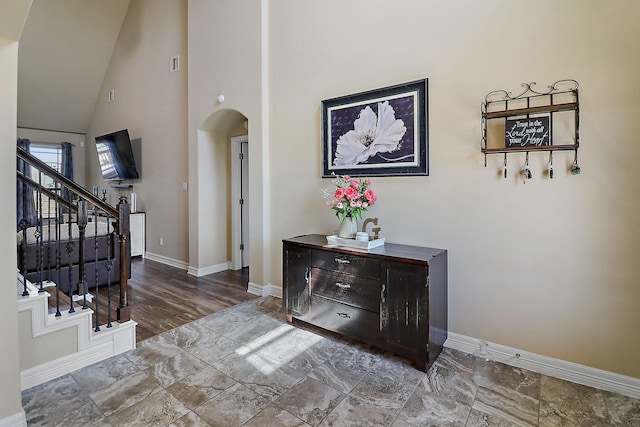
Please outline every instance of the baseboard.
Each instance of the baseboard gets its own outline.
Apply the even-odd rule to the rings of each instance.
[[[138,323],[131,321],[115,325],[107,331],[99,332],[100,336],[100,342],[85,346],[77,352],[25,370],[21,371],[21,389],[24,390],[62,376],[82,368],[135,348],[135,327]],[[110,336],[104,336],[105,333]]]
[[[525,351],[490,342],[488,348],[491,354],[492,359],[505,364],[529,370],[550,376],[593,387],[618,393],[635,398],[640,399],[640,379],[610,372]],[[479,348],[479,339],[450,332],[444,346],[471,354]]]
[[[224,271],[231,269],[232,262],[227,262],[219,264],[205,267],[200,268],[189,266],[188,269],[187,274],[197,277],[199,277]]]
[[[270,295],[271,284],[265,285],[259,285],[255,283],[249,281],[248,284],[247,292],[251,294],[260,296],[262,297]]]
[[[145,252],[144,258],[177,268],[184,270],[188,270],[189,268],[188,263],[160,255],[148,252]]]
[[[26,427],[27,425],[26,418],[24,410],[21,410],[20,412],[0,420],[0,427]]]

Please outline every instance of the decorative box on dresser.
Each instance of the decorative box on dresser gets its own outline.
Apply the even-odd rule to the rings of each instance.
[[[447,250],[389,243],[369,250],[355,249],[327,244],[326,235],[304,235],[283,240],[283,291],[288,322],[304,322],[381,348],[414,361],[418,369],[425,370],[430,366],[441,351],[447,336]]]

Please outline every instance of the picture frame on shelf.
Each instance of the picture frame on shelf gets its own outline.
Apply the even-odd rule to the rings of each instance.
[[[323,177],[331,177],[335,175],[375,176],[408,176],[429,175],[428,137],[428,79],[424,79],[326,100],[322,100],[322,127]]]

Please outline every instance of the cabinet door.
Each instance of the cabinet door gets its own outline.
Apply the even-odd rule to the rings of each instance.
[[[310,266],[310,252],[308,249],[285,244],[283,256],[283,281],[286,311],[289,320],[289,316],[304,320],[308,320],[309,316],[310,300],[310,288],[309,284]]]
[[[426,356],[428,337],[428,314],[427,271],[426,267],[409,264],[384,262],[382,266],[383,280],[381,295],[381,327],[386,337],[387,346],[402,355],[418,359]]]

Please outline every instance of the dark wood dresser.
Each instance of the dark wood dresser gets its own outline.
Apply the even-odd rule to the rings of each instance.
[[[447,337],[447,250],[387,243],[369,251],[329,245],[324,235],[305,235],[283,240],[283,291],[288,322],[305,322],[376,346],[412,360],[420,370],[426,370],[439,354]]]

